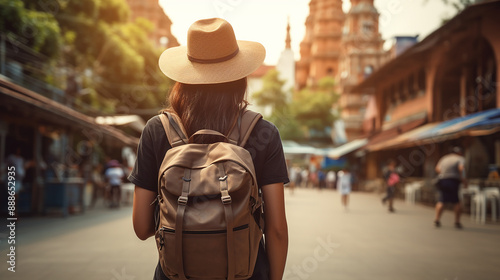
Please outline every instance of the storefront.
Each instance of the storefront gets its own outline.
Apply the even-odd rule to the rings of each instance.
[[[51,193],[46,191],[47,184],[53,182],[69,182],[81,185],[82,189],[78,190],[69,203],[79,203],[82,211],[84,210],[83,201],[83,188],[88,180],[88,174],[96,164],[103,162],[105,157],[121,159],[123,148],[135,150],[138,143],[138,139],[110,126],[97,124],[94,118],[87,116],[59,103],[13,83],[4,77],[0,77],[0,113],[1,117],[0,126],[0,158],[2,169],[2,181],[5,181],[6,160],[16,153],[24,162],[25,172],[17,205],[20,214],[33,214],[45,212],[50,201]],[[5,198],[5,188],[2,188],[2,202]]]

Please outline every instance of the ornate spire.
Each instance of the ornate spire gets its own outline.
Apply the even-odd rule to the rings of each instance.
[[[287,30],[286,41],[285,39],[286,47],[284,48],[288,49],[291,49],[291,44],[290,27],[290,18],[288,15],[287,26]]]

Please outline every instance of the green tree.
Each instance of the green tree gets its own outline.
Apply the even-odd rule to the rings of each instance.
[[[286,93],[282,90],[285,83],[283,80],[279,79],[279,72],[275,69],[270,69],[263,77],[263,88],[259,91],[254,93],[252,97],[256,100],[257,105],[262,106],[270,106],[273,108],[273,112],[283,112],[287,106],[287,98]]]
[[[312,134],[319,135],[319,138],[329,139],[330,137],[327,132],[332,126],[334,119],[332,112],[332,107],[335,102],[337,102],[339,95],[334,91],[335,83],[334,79],[330,77],[326,77],[321,80],[315,88],[307,87],[296,93],[292,102],[291,107],[294,116],[296,117],[299,124],[304,127]]]
[[[60,50],[62,39],[60,35],[60,29],[58,23],[52,14],[31,10],[26,8],[24,2],[20,0],[0,0],[0,32],[6,35],[9,40],[19,42],[50,58],[56,58],[60,54]]]
[[[276,125],[279,130],[282,139],[291,140],[299,140],[304,138],[304,134],[296,120],[290,108],[290,105],[287,96],[287,94],[283,89],[285,82],[279,78],[279,73],[276,69],[271,69],[263,76],[263,86],[262,90],[255,92],[252,96],[258,106],[272,106],[272,115],[267,118]]]
[[[7,35],[7,39],[21,43],[48,57],[53,58],[52,62],[46,61],[36,61],[38,66],[41,62],[45,64],[44,68],[64,68],[68,74],[68,80],[54,75],[52,71],[39,71],[37,78],[63,88],[69,83],[74,84],[78,79],[80,87],[73,87],[72,95],[77,97],[76,102],[80,109],[93,107],[93,110],[83,110],[88,113],[110,112],[110,109],[120,113],[127,113],[135,109],[152,108],[157,109],[165,104],[165,96],[172,84],[171,80],[162,75],[157,66],[157,60],[161,51],[151,44],[148,36],[152,31],[152,23],[145,19],[136,19],[133,23],[129,20],[131,12],[126,0],[53,0],[49,1],[31,0],[0,0],[0,32]],[[86,92],[85,96],[79,96],[80,92]]]
[[[165,96],[173,82],[161,74],[157,66],[157,60],[161,51],[151,44],[148,36],[152,31],[152,24],[146,19],[137,19],[133,22],[129,21],[131,11],[125,0],[59,0],[49,1],[53,5],[47,6],[46,1],[32,0],[23,0],[28,7],[51,14],[58,22],[64,43],[64,49],[62,63],[64,67],[72,69],[83,79],[81,87],[88,92],[96,92],[91,95],[79,98],[82,104],[89,100],[89,105],[100,111],[105,109],[114,108],[117,113],[130,113],[135,109],[154,108],[160,108],[165,102]]]
[[[279,73],[275,70],[270,70],[263,76],[263,88],[252,96],[258,106],[271,106],[273,109],[271,116],[267,118],[276,125],[280,131],[282,139],[302,141],[307,138],[330,139],[330,135],[327,132],[332,126],[334,119],[332,112],[332,105],[338,100],[338,94],[334,93],[335,82],[333,78],[323,78],[315,88],[308,87],[296,93],[291,101],[287,99],[287,94],[283,89],[284,81],[279,79]]]
[[[303,141],[305,138],[305,132],[304,130],[297,121],[290,107],[286,107],[284,111],[280,112],[274,112],[268,119],[273,123],[274,123],[279,130],[281,138],[284,140],[288,140]]]

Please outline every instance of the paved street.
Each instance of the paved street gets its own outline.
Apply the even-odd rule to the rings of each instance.
[[[481,225],[472,222],[467,215],[463,217],[464,230],[456,230],[453,226],[452,211],[445,212],[442,221],[443,226],[439,229],[433,228],[433,209],[427,206],[405,204],[403,200],[395,203],[397,212],[391,215],[381,204],[377,194],[352,193],[350,209],[346,212],[340,205],[340,198],[337,192],[299,189],[292,195],[287,191],[287,212],[290,235],[290,247],[285,280],[308,279],[323,280],[330,279],[434,279],[439,280],[500,279],[500,223]],[[16,230],[16,273],[7,271],[6,229],[1,230],[1,243],[2,267],[0,271],[0,279],[45,279],[49,280],[72,279],[137,280],[151,278],[157,260],[154,240],[141,241],[136,238],[131,225],[131,207],[124,207],[119,210],[97,209],[65,219],[58,217],[24,218],[19,221]]]

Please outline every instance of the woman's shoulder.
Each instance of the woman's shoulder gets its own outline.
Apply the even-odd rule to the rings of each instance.
[[[271,122],[263,118],[261,118],[257,123],[254,128],[252,132],[253,133],[257,132],[264,133],[262,132],[275,133],[279,133],[279,132],[276,126]]]
[[[155,115],[148,120],[144,128],[141,136],[141,140],[142,144],[151,145],[162,150],[170,147],[167,140],[166,133],[164,129],[161,121],[159,115]]]
[[[253,142],[257,141],[260,143],[275,141],[280,140],[279,132],[277,127],[271,122],[262,118],[257,123],[253,129],[250,135],[249,142]]]
[[[145,134],[149,134],[152,138],[156,138],[156,137],[161,135],[165,135],[164,129],[161,121],[159,115],[156,115],[152,117],[147,121],[142,133]]]
[[[162,124],[160,119],[160,115],[156,115],[152,117],[146,122],[145,128],[152,129],[162,128]]]

